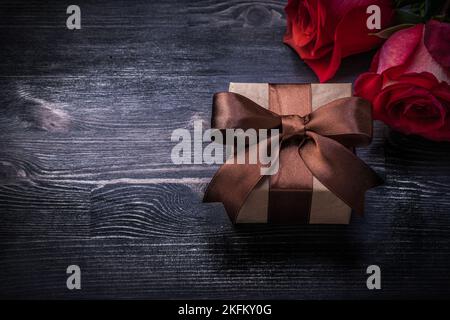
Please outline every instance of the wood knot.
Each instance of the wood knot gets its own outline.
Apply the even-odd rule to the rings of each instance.
[[[273,11],[261,5],[254,5],[247,8],[243,13],[241,17],[244,21],[244,27],[250,26],[254,27],[271,26],[273,19]]]
[[[23,122],[23,126],[36,128],[50,132],[69,132],[71,125],[71,118],[68,113],[63,110],[62,104],[50,102],[43,99],[36,98],[23,92],[18,92],[17,97],[14,104],[14,108],[10,108],[10,112]]]

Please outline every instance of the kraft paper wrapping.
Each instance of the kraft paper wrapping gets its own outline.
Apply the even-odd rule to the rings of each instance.
[[[351,216],[351,208],[336,196],[314,177],[312,177],[313,181],[312,186],[312,196],[308,223],[313,224],[348,224]],[[266,175],[259,183],[250,194],[239,212],[236,223],[267,223],[268,217],[269,195],[269,187],[270,177]],[[352,84],[312,84],[309,96],[313,111],[319,107],[327,103],[337,99],[351,96],[352,92]],[[254,101],[265,108],[269,109],[269,84],[265,83],[230,83],[228,91],[240,94]]]

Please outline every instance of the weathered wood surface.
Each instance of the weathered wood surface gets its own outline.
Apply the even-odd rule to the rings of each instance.
[[[450,144],[430,142],[392,132],[377,122],[374,143],[358,153],[386,179],[385,185],[368,193],[366,218],[354,218],[350,226],[231,226],[220,204],[201,204],[201,191],[218,167],[202,165],[176,166],[170,162],[170,134],[174,128],[191,128],[193,120],[202,119],[208,124],[212,92],[226,89],[229,81],[268,82],[317,82],[315,76],[281,40],[284,29],[283,1],[80,1],[83,29],[71,32],[65,28],[65,3],[58,1],[1,1],[0,13],[0,296],[6,298],[365,298],[448,297],[450,292]],[[334,81],[349,82],[369,67],[370,53],[347,59]],[[367,291],[365,268],[373,263],[382,267],[382,291]],[[79,264],[82,270],[82,290],[67,291],[65,270],[69,264]]]

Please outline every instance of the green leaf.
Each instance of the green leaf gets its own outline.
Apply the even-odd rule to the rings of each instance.
[[[423,3],[426,0],[395,0],[394,3],[394,4],[396,8],[400,8],[406,6],[417,4]]]
[[[424,18],[427,20],[431,18],[432,16],[437,15],[441,12],[445,5],[446,1],[447,0],[426,0],[425,3]]]
[[[447,15],[438,15],[433,17],[432,18],[432,19],[437,20],[443,22],[445,22],[450,23],[450,17]]]
[[[415,25],[416,24],[402,24],[394,26],[384,29],[377,33],[372,33],[369,35],[373,35],[383,39],[387,39],[388,38],[394,33],[398,31]]]
[[[400,9],[395,11],[395,20],[397,24],[416,24],[425,22],[425,20],[419,15],[406,10]]]

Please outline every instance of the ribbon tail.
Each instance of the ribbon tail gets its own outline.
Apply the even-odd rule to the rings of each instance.
[[[306,165],[315,177],[324,185],[357,213],[362,216],[364,211],[364,202],[365,192],[371,188],[380,185],[382,182],[381,178],[368,166],[348,149],[339,143],[331,139],[317,134],[313,132],[306,133],[310,139],[305,140],[305,142],[299,149],[299,153]]]
[[[208,186],[203,199],[203,202],[222,202],[228,215],[233,223],[235,223],[239,214],[240,210],[250,193],[262,178],[260,171],[260,167],[257,165],[231,164],[224,164],[219,169]]]
[[[250,193],[263,177],[261,174],[261,164],[240,164],[236,162],[236,155],[224,164],[218,170],[209,184],[204,194],[203,202],[222,202],[228,215],[233,223],[235,223],[239,214],[241,208],[247,199]],[[249,147],[245,151],[245,159],[248,159]],[[253,145],[255,148],[257,145]]]

